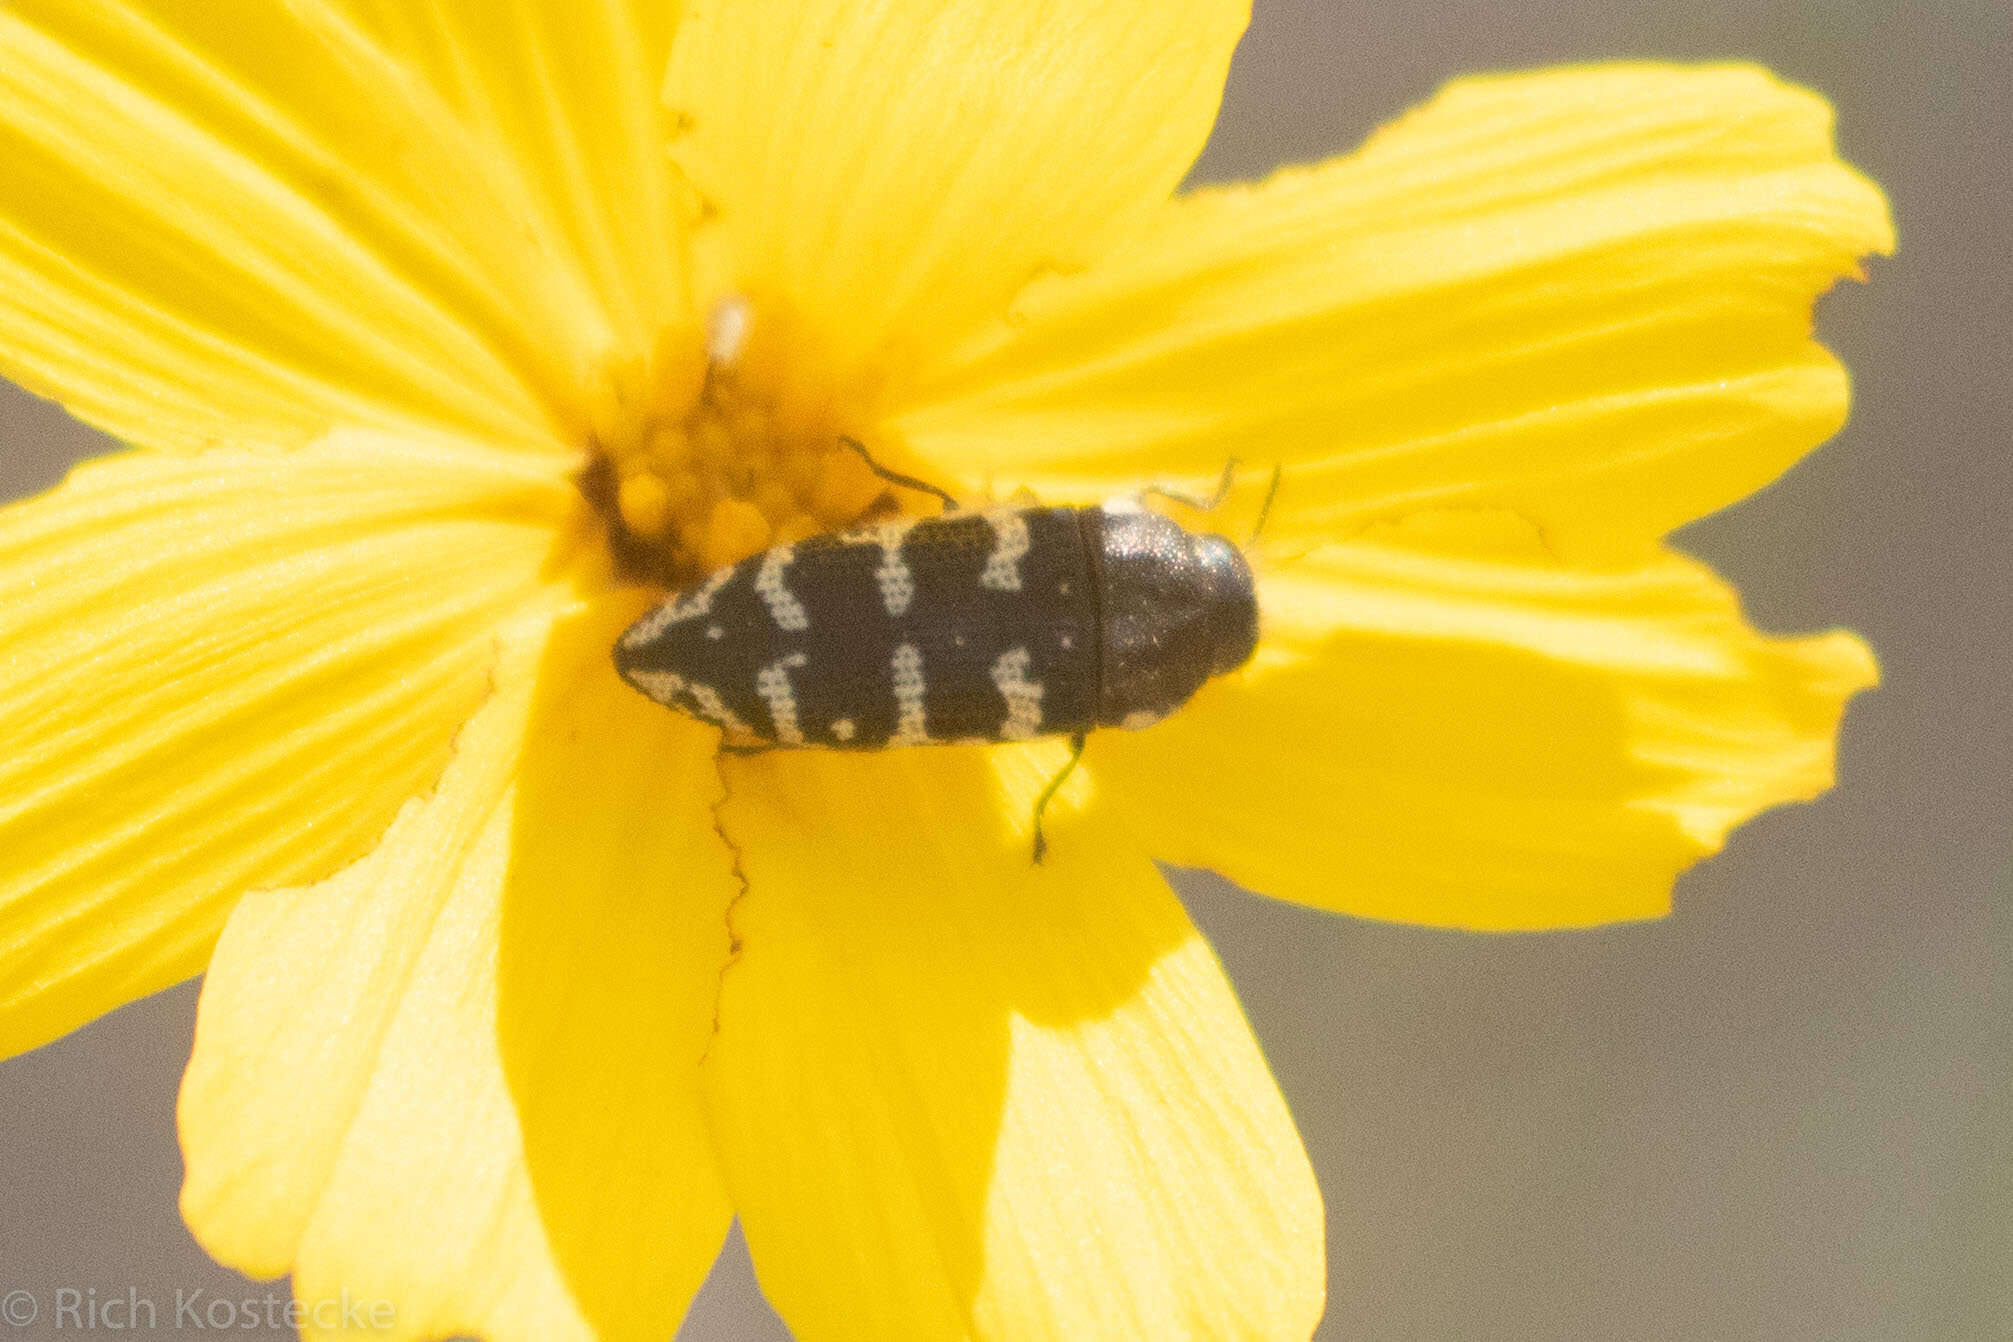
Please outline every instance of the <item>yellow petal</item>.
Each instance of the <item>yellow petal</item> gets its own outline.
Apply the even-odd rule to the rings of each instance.
[[[877,355],[890,368],[995,315],[1038,268],[1080,264],[1132,229],[1180,181],[1212,125],[1231,52],[1248,18],[1248,0],[1162,0],[1154,4],[1087,5],[1066,0],[925,0],[867,5],[845,0],[697,0],[688,9],[674,44],[664,98],[689,131],[674,142],[673,154],[717,214],[732,260],[716,284],[789,305],[806,341],[822,343],[844,370]]]
[[[426,426],[503,439],[543,440],[572,421],[582,374],[637,317],[609,310],[600,276],[616,246],[579,219],[578,200],[554,201],[552,175],[520,165],[507,144],[426,80],[428,71],[385,49],[328,4],[163,0],[17,0],[0,17],[0,372],[130,442],[173,447],[310,440],[335,425]],[[525,40],[521,60],[564,67],[567,90],[582,85],[581,57]],[[636,185],[635,217],[610,231],[649,227],[662,170],[642,169]],[[628,53],[607,63],[603,98],[637,79]],[[481,23],[485,47],[526,36],[492,14]],[[643,282],[668,264],[658,257],[623,304],[656,303]],[[574,44],[612,40],[619,34],[584,22]],[[441,31],[477,26],[466,14]]]
[[[669,128],[661,109],[659,88],[680,6],[665,0],[604,0],[590,4],[554,3],[550,0],[451,0],[417,7],[408,0],[334,0],[386,48],[424,73],[425,80],[518,177],[527,197],[537,203],[620,339],[634,353],[648,353],[663,325],[688,317],[681,239],[690,223],[681,211],[665,149]]]
[[[487,448],[432,447],[351,435],[291,454],[218,451],[184,457],[134,454],[84,466],[56,491],[0,512],[0,941],[0,1056],[35,1046],[133,998],[198,973],[233,899],[250,885],[317,879],[368,850],[404,800],[429,786],[447,761],[452,735],[484,696],[498,625],[549,599],[539,578],[573,494],[551,454],[517,459]]]
[[[1266,636],[1251,671],[1206,689],[1187,709],[1146,732],[1100,734],[1088,750],[1106,797],[1133,814],[1157,858],[1215,869],[1253,890],[1362,916],[1484,929],[1570,926],[1664,914],[1675,874],[1721,845],[1730,828],[1771,805],[1814,797],[1832,783],[1836,728],[1846,699],[1878,678],[1869,650],[1846,632],[1801,639],[1767,638],[1746,625],[1734,594],[1702,565],[1666,551],[1633,568],[1592,572],[1559,566],[1524,522],[1502,515],[1424,515],[1363,542],[1327,548],[1265,576],[1260,593]]]
[[[614,678],[606,650],[634,608],[565,619],[547,647],[519,639],[499,666],[497,694],[469,725],[437,792],[407,808],[372,855],[321,885],[248,896],[232,916],[205,984],[180,1113],[187,1172],[182,1208],[199,1239],[220,1259],[260,1276],[291,1270],[306,1309],[344,1298],[387,1305],[393,1322],[356,1335],[423,1339],[473,1333],[491,1341],[669,1337],[722,1241],[731,1215],[704,1134],[696,1082],[727,944],[723,910],[737,886],[707,810],[719,790],[709,734],[643,701]]]
[[[1227,458],[1286,467],[1272,535],[1329,538],[1372,517],[1433,505],[1512,507],[1541,522],[1561,545],[1631,549],[1762,486],[1844,422],[1846,375],[1810,337],[1811,302],[1868,253],[1892,248],[1892,227],[1880,192],[1835,159],[1828,105],[1753,68],[1619,65],[1460,81],[1346,159],[1180,200],[1132,247],[1085,273],[1030,290],[1012,329],[949,358],[895,422],[926,466],[1085,495],[1144,480],[1214,479]]]
[[[764,1290],[800,1339],[1307,1338],[1322,1310],[1322,1222],[1318,1193],[1290,1120],[1217,963],[1152,867],[1107,826],[1052,810],[1047,865],[1030,863],[1027,816],[1061,751],[1042,749],[755,758],[730,767],[722,828],[738,850],[750,891],[730,912],[739,955],[724,978],[719,1033],[705,1069],[717,1144]]]
[[[716,733],[649,701],[617,678],[610,653],[620,635],[654,600],[611,598],[561,630],[542,671],[520,773],[500,926],[498,1033],[542,1221],[577,1305],[601,1339],[663,1339],[672,1333],[719,1250],[731,1214],[704,1124],[697,1070],[712,1035],[720,975],[730,953],[726,909],[741,888],[711,812],[721,795]]]

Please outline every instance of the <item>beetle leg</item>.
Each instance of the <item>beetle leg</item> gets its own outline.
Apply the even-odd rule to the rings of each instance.
[[[1086,745],[1087,733],[1079,730],[1071,736],[1072,752],[1069,760],[1047,785],[1036,802],[1033,819],[1033,845],[1032,859],[1035,865],[1040,865],[1048,849],[1043,827],[1043,818],[1046,806],[1077,766]]]
[[[856,452],[878,478],[900,487],[931,494],[942,500],[948,509],[956,511],[960,508],[957,500],[945,490],[917,478],[890,470],[876,461],[861,442],[849,436],[842,436],[838,439],[840,443]]]

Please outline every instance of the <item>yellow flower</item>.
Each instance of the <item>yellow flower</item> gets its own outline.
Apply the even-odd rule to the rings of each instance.
[[[666,1337],[738,1213],[768,1296],[801,1337],[1306,1337],[1322,1309],[1321,1208],[1301,1147],[1221,971],[1148,859],[1209,866],[1258,891],[1336,911],[1478,928],[1542,928],[1661,914],[1674,876],[1755,811],[1826,787],[1841,704],[1876,674],[1854,637],[1763,638],[1709,571],[1661,544],[1670,528],[1760,488],[1844,420],[1846,376],[1809,334],[1812,299],[1893,239],[1880,193],[1835,160],[1824,102],[1746,67],[1610,66],[1460,82],[1349,157],[1252,186],[1171,196],[1210,127],[1244,4],[780,1],[14,0],[0,14],[0,371],[137,446],[0,516],[0,1051],[19,1051],[209,967],[182,1113],[188,1221],[213,1254],[255,1275],[292,1272],[302,1301],[391,1301],[394,1337]],[[1084,502],[1149,482],[1197,487],[1232,457],[1284,471],[1259,563],[1264,637],[1255,663],[1155,729],[1100,734],[1052,816],[1049,864],[1027,862],[1031,800],[1062,757],[1057,744],[715,760],[716,734],[633,695],[610,670],[611,640],[672,581],[859,513],[877,490],[834,445],[841,432],[955,492]],[[745,351],[708,374],[706,316],[737,297],[752,317]],[[1217,523],[1248,525],[1253,487]]]

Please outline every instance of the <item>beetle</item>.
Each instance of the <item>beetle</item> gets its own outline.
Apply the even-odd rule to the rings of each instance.
[[[1036,803],[1033,860],[1043,859],[1042,811],[1081,755],[1088,732],[1099,727],[1143,728],[1179,709],[1210,679],[1243,667],[1256,648],[1258,613],[1252,573],[1239,546],[1221,535],[1194,532],[1130,499],[1086,507],[1030,506],[959,510],[943,490],[881,468],[859,444],[846,442],[892,484],[934,492],[953,506],[943,515],[897,519],[772,547],[669,597],[624,632],[614,650],[617,669],[627,682],[657,702],[722,728],[727,749],[818,748],[849,750],[1070,737],[1073,756]]]

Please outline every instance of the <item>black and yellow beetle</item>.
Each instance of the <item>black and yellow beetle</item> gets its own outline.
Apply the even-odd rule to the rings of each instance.
[[[1258,609],[1251,570],[1238,546],[1220,535],[1196,533],[1129,500],[1090,507],[1003,507],[897,520],[773,547],[670,597],[623,634],[614,653],[624,679],[658,702],[716,725],[732,747],[868,750],[939,743],[1001,742],[1064,734],[1080,754],[1086,733],[1097,727],[1144,728],[1183,706],[1208,679],[1242,667],[1257,644]],[[888,480],[907,487],[942,491],[874,466]],[[1043,849],[1037,812],[1036,860]]]

